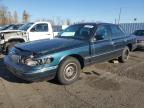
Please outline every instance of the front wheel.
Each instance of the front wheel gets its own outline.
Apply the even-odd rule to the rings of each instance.
[[[72,83],[78,79],[80,75],[81,68],[80,64],[78,60],[72,57],[69,57],[67,58],[60,64],[57,75],[57,78],[59,82],[60,83],[64,85],[67,85]]]
[[[128,60],[130,51],[128,47],[125,47],[123,50],[122,55],[118,58],[119,62],[122,62],[123,63],[127,61]]]

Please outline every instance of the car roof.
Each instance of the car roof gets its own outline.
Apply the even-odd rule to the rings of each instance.
[[[72,24],[75,25],[96,25],[94,26],[99,25],[117,25],[115,24],[109,23],[97,22],[84,22],[86,23],[82,23]]]

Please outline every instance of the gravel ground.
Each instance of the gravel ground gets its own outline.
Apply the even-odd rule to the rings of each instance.
[[[3,55],[0,56],[0,108],[144,108],[144,51],[136,51],[132,53],[128,62],[123,64],[119,63],[114,64],[112,63],[105,63],[95,64],[85,68],[81,74],[80,79],[73,84],[66,86],[56,84],[55,81],[44,82],[30,83],[17,78],[10,73],[6,68],[3,63]]]

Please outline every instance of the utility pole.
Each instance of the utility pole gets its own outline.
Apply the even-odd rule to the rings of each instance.
[[[118,25],[120,22],[121,18],[121,14],[122,12],[120,7],[120,9],[118,21]]]
[[[117,24],[117,19],[115,19],[115,24]]]

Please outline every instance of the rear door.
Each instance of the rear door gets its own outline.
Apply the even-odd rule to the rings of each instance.
[[[112,36],[112,41],[114,48],[115,53],[114,54],[116,57],[121,55],[123,48],[126,46],[127,40],[125,33],[123,32],[119,26],[115,25],[110,25],[111,32]]]
[[[111,38],[111,34],[110,29],[108,25],[99,25],[97,28],[95,33],[96,35],[94,38],[97,40],[91,43],[92,59],[93,62],[99,62],[111,59],[113,56],[112,54],[114,49],[112,43]]]

